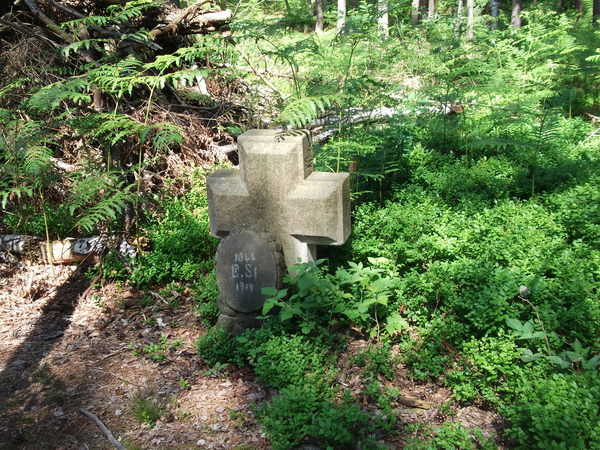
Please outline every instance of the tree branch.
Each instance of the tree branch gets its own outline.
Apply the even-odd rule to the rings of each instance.
[[[0,19],[0,24],[4,25],[22,33],[29,35],[38,39],[46,43],[48,43],[57,48],[60,48],[59,44],[34,31],[29,29],[21,23],[17,23],[1,18]]]
[[[85,15],[70,7],[54,0],[50,0],[53,6],[59,10],[77,19],[82,19],[86,17]],[[117,31],[111,31],[95,26],[91,28],[101,37],[113,39],[122,40],[123,34]],[[134,37],[128,37],[124,40],[137,43],[138,44],[147,46],[153,50],[162,50],[163,47],[151,41],[143,41]]]
[[[66,33],[53,21],[49,17],[44,14],[37,4],[35,0],[23,0],[33,14],[43,23],[56,35],[61,39],[68,43],[72,43],[73,41],[71,37]]]
[[[157,27],[150,31],[150,35],[154,38],[169,33],[175,33],[184,20],[188,26],[197,25],[199,29],[213,22],[225,22],[230,19],[232,14],[230,10],[201,13],[197,18],[196,16],[200,7],[211,2],[211,0],[199,0],[198,2],[182,10],[170,20],[170,22],[165,26]],[[193,19],[189,19],[192,15]]]
[[[105,436],[106,436],[113,446],[114,446],[119,450],[126,450],[126,448],[118,441],[107,427],[103,423],[97,416],[86,410],[81,407],[78,412],[92,420],[100,429]]]

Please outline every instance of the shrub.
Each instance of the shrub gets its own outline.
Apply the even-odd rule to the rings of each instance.
[[[328,448],[355,448],[357,443],[361,441],[361,448],[368,449],[378,448],[374,441],[366,438],[370,431],[368,414],[361,411],[360,407],[353,402],[352,396],[348,393],[342,394],[342,402],[338,405],[334,404],[332,396],[333,391],[326,389],[321,385],[313,383],[305,383],[298,385],[292,385],[281,390],[280,396],[275,398],[271,404],[263,403],[256,410],[257,417],[270,440],[274,450],[287,450],[300,443],[305,437],[309,436]]]
[[[265,383],[280,389],[290,385],[302,384],[306,378],[326,379],[326,353],[328,349],[311,341],[306,337],[294,335],[283,335],[273,337],[258,347],[256,352],[256,356],[251,363],[256,373]]]
[[[517,363],[519,359],[520,353],[511,337],[501,335],[497,337],[484,337],[480,339],[472,339],[464,343],[461,350],[462,366],[451,371],[447,374],[446,381],[453,389],[453,395],[457,400],[471,402],[477,400],[490,404],[497,404],[500,399],[498,395],[511,392],[511,384],[520,372]]]
[[[556,373],[547,378],[523,379],[517,391],[517,400],[512,404],[505,406],[501,411],[511,424],[510,428],[505,430],[507,436],[517,440],[521,449],[539,448],[544,449],[564,448],[573,449],[588,449],[600,447],[600,423],[598,419],[600,412],[598,400],[600,396],[600,373],[595,370],[581,373]]]
[[[412,425],[408,427],[408,432],[414,431],[423,433],[425,439],[412,437],[408,438],[404,449],[409,450],[436,450],[440,449],[471,450],[481,449],[484,450],[493,450],[499,448],[491,440],[484,437],[480,429],[476,427],[472,430],[465,428],[462,424],[447,422],[437,427],[426,427],[420,431],[421,424]]]
[[[195,279],[201,273],[210,272],[214,267],[214,257],[217,241],[210,236],[208,217],[208,207],[205,193],[193,191],[180,198],[166,197],[159,202],[163,206],[153,216],[147,229],[147,234],[152,243],[153,247],[149,253],[141,255],[133,275],[133,281],[142,285],[161,284],[175,280],[182,280],[187,281]]]
[[[231,337],[227,331],[220,327],[212,327],[204,335],[200,336],[196,343],[196,348],[198,353],[209,366],[213,366],[219,363],[226,363],[231,361],[234,356],[235,344],[235,339]]]

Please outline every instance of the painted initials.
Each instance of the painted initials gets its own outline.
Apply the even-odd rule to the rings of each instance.
[[[235,288],[236,292],[254,292],[255,282],[258,276],[258,269],[256,266],[256,257],[254,252],[240,252],[235,254],[235,262],[231,266],[231,277],[235,284]]]

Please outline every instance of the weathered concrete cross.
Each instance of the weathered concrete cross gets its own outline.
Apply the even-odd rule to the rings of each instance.
[[[286,134],[272,130],[251,130],[238,137],[240,170],[218,170],[207,178],[207,185],[211,234],[217,238],[225,238],[233,228],[256,227],[273,234],[282,247],[286,265],[291,267],[300,258],[304,261],[316,260],[316,245],[342,245],[350,234],[350,218],[349,173],[335,173],[313,172],[312,158],[308,138],[304,133]]]

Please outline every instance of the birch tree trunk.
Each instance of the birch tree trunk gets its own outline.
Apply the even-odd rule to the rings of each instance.
[[[70,238],[48,242],[38,236],[14,235],[0,235],[0,261],[12,261],[15,255],[50,264],[69,264],[85,260],[97,261],[102,253],[109,248],[115,248],[120,255],[129,258],[135,257],[137,251],[125,239],[119,236],[103,237],[98,236],[74,239]]]
[[[428,5],[428,18],[431,19],[434,17],[435,13],[435,0],[429,0]]]
[[[512,3],[512,14],[511,25],[512,27],[517,29],[521,27],[521,18],[520,14],[522,9],[522,0],[513,0]]]
[[[413,27],[416,26],[419,20],[419,10],[418,12],[419,4],[419,0],[412,0],[412,13],[411,20]]]
[[[338,0],[337,2],[337,6],[338,12],[336,28],[337,28],[338,32],[341,31],[345,24],[346,14],[346,0]]]
[[[389,23],[388,8],[388,4],[387,0],[378,0],[378,12],[379,16],[377,20],[378,24],[378,27],[380,35],[386,38],[389,37]]]
[[[473,28],[474,22],[474,0],[468,0],[466,1],[467,13],[467,27],[466,36],[468,40],[472,40],[474,36],[474,32]]]
[[[459,37],[461,33],[462,22],[463,16],[463,0],[458,0],[457,3],[456,15],[455,24],[455,37]]]
[[[421,21],[424,15],[427,11],[429,4],[429,0],[413,0],[412,3],[413,10],[412,13],[412,25],[415,26]]]
[[[316,0],[316,19],[315,32],[318,34],[322,34],[324,30],[323,13],[323,0]]]

